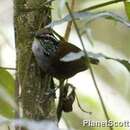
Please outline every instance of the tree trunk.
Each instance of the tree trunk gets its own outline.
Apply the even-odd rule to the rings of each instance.
[[[56,111],[54,103],[54,97],[51,96],[51,99],[47,94],[47,93],[50,89],[52,86],[50,78],[52,78],[46,74],[40,70],[40,69],[36,62],[31,50],[33,38],[32,33],[38,30],[43,27],[50,22],[51,18],[51,11],[49,7],[50,6],[46,4],[47,0],[14,0],[14,20],[15,32],[16,52],[16,63],[17,71],[16,75],[18,83],[18,91],[20,99],[19,103],[21,104],[23,111],[23,116],[28,118],[31,119],[39,120],[46,119],[50,119],[55,120],[56,118]]]

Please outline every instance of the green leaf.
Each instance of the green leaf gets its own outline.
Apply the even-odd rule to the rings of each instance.
[[[15,83],[13,76],[7,71],[4,69],[0,69],[0,85],[4,87],[7,91],[9,94],[14,95]]]
[[[128,19],[130,20],[130,2],[125,1],[125,3],[124,1],[125,9]]]
[[[16,108],[16,104],[13,98],[14,96],[15,85],[15,81],[13,77],[9,72],[4,69],[0,68],[0,115],[2,115],[8,117],[14,117],[14,110],[18,109]]]
[[[0,100],[0,115],[7,117],[11,117],[10,118],[14,117],[15,114],[14,111],[15,113],[14,109],[8,104],[4,102],[6,101]]]
[[[130,65],[129,61],[123,59],[119,59],[115,58],[117,59],[109,57],[108,57],[104,55],[101,56],[104,56],[105,59],[108,59],[116,61],[120,63],[130,72]]]
[[[74,19],[77,20],[84,20],[88,23],[89,23],[100,18],[110,18],[123,24],[127,26],[128,27],[130,27],[130,23],[127,21],[126,21],[120,16],[114,13],[110,12],[103,11],[105,12],[90,13],[92,12],[77,12],[73,13]],[[70,15],[66,15],[65,17],[59,20],[51,22],[49,25],[45,26],[45,28],[48,28],[53,27],[57,25],[61,24],[65,22],[71,21],[72,19]]]
[[[101,58],[106,58],[104,59],[112,60],[116,61],[120,63],[130,72],[130,64],[128,60],[120,59],[110,57],[103,55],[105,54],[100,53],[96,53],[88,52],[88,57],[91,58],[96,59],[100,61]]]
[[[17,110],[17,106],[14,100],[2,86],[0,84],[0,115],[2,115],[8,117],[13,117],[14,115],[14,110]]]
[[[119,62],[123,65],[124,65],[124,66],[130,73],[130,65],[129,61],[126,60],[114,59]]]

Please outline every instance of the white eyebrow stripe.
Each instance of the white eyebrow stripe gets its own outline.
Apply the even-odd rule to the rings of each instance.
[[[74,61],[79,59],[85,55],[83,51],[78,51],[80,52],[71,52],[67,54],[63,57],[59,60],[61,61],[66,62]]]

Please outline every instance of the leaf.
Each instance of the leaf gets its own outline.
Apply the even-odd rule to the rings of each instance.
[[[130,2],[126,1],[124,2],[125,8],[125,10],[128,18],[130,21]]]
[[[13,117],[14,115],[14,110],[18,109],[16,107],[16,105],[13,99],[14,94],[15,82],[12,76],[9,72],[4,69],[0,69],[0,114],[8,117]]]
[[[129,61],[123,59],[119,59],[106,56],[104,54],[100,53],[96,53],[88,52],[88,57],[90,58],[91,57],[95,59],[100,60],[102,58],[109,59],[107,60],[112,60],[116,61],[120,63],[130,72],[130,65]]]
[[[15,102],[13,98],[13,96],[12,98],[4,88],[0,86],[0,99],[1,99],[7,103],[8,104],[15,109],[17,109],[16,103]]]
[[[122,66],[123,64],[125,68],[130,72],[130,65],[129,61],[126,60],[114,59],[115,60],[122,64]]]
[[[59,15],[60,17],[61,15],[64,10],[65,4],[68,0],[58,0],[57,2],[58,6],[58,10],[57,11],[59,12],[57,12]]]
[[[111,12],[104,12],[106,11],[102,12],[95,13],[87,12],[77,12],[73,13],[73,15],[76,21],[77,20],[86,20],[88,24],[90,22],[91,22],[100,18],[110,18],[123,24],[127,26],[128,27],[130,27],[130,23],[127,21],[126,21],[120,16]],[[48,28],[53,27],[57,25],[61,24],[65,22],[71,21],[72,19],[70,15],[66,15],[65,17],[59,20],[51,22],[49,25],[45,26],[45,28]]]
[[[13,76],[7,71],[4,69],[0,69],[0,85],[4,87],[6,88],[4,89],[8,90],[6,91],[10,93],[8,94],[14,95],[15,83]]]
[[[91,45],[94,46],[94,44],[92,36],[92,32],[90,28],[85,28],[85,33],[88,40]]]
[[[14,115],[14,110],[17,110],[17,106],[14,100],[2,86],[0,84],[0,114],[5,116],[8,117],[13,117]]]
[[[13,112],[15,112],[13,108],[7,103],[4,101],[0,99],[0,115],[7,117],[11,117],[10,118],[14,117],[15,113]]]

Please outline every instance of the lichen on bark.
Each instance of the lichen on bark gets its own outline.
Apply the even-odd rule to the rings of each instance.
[[[26,117],[30,119],[40,120],[45,119],[56,119],[56,115],[54,102],[54,98],[48,98],[46,94],[48,91],[51,85],[50,78],[48,75],[41,71],[39,67],[36,62],[31,49],[32,45],[33,37],[32,33],[42,28],[51,21],[51,14],[50,5],[44,4],[48,1],[46,0],[14,0],[14,22],[15,32],[16,52],[16,62],[17,72],[16,72],[18,83],[19,90],[21,90],[20,97],[22,103],[23,113],[24,117]],[[46,101],[45,100],[45,99],[51,99]]]

